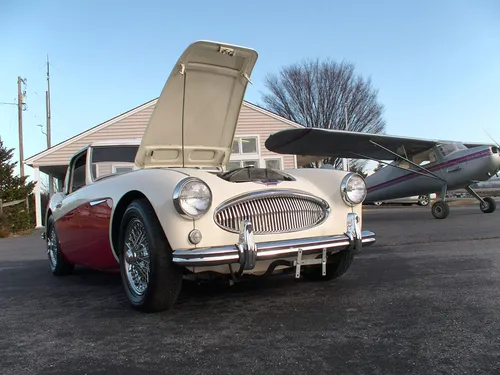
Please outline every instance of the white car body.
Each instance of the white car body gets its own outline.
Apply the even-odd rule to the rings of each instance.
[[[278,171],[255,168],[230,172],[233,179],[240,174],[256,175],[245,181],[235,182],[224,176],[224,167],[229,159],[236,126],[246,87],[258,54],[254,50],[238,46],[202,41],[190,45],[179,59],[163,89],[142,139],[101,142],[86,147],[73,156],[68,168],[64,192],[56,194],[51,198],[47,212],[47,243],[50,263],[53,273],[62,274],[74,264],[105,270],[121,270],[128,297],[134,306],[149,311],[165,310],[175,301],[158,291],[157,281],[170,272],[178,275],[180,268],[183,277],[201,276],[212,273],[241,277],[249,274],[260,275],[291,268],[299,276],[301,271],[316,263],[325,277],[327,258],[337,253],[353,255],[376,240],[371,231],[362,231],[362,203],[348,202],[357,175],[339,170],[315,169],[298,169]],[[102,161],[134,162],[134,171],[95,179],[92,164]],[[152,211],[144,222],[144,213],[135,210],[134,228],[123,221],[134,202]],[[208,201],[207,187],[211,195],[209,207],[200,215],[188,216],[183,207],[200,207]],[[168,263],[158,260],[164,255],[160,249],[168,249]],[[174,296],[178,287],[164,285],[165,289]],[[192,191],[182,184],[193,179]],[[161,233],[155,230],[155,225],[144,225],[158,222]],[[78,184],[82,171],[86,174]]]

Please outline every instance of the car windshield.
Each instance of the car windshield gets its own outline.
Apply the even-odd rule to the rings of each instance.
[[[116,173],[125,173],[133,170],[135,156],[139,147],[135,145],[125,145],[123,146],[104,146],[94,147],[92,150],[92,167],[93,174],[92,178],[93,180]]]

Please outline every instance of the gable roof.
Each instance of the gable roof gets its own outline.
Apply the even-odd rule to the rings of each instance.
[[[147,102],[130,110],[112,118],[106,121],[91,128],[55,145],[48,149],[46,149],[26,159],[25,159],[24,163],[31,166],[35,161],[76,141],[98,131],[111,125],[142,110],[148,108],[156,103],[157,99],[152,100]]]
[[[150,107],[155,105],[158,98],[156,98],[112,118],[91,128],[53,146],[38,153],[24,160],[24,163],[29,166],[33,166],[36,161],[58,150],[92,134],[108,127],[124,119]],[[273,118],[290,126],[298,128],[303,128],[303,126],[299,124],[284,118],[270,111],[249,102],[243,100],[243,105],[251,109]]]

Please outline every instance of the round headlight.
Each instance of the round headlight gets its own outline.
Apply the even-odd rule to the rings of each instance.
[[[212,194],[208,186],[202,181],[196,178],[186,178],[178,183],[174,190],[173,199],[176,210],[181,214],[189,217],[195,219],[200,217],[206,213],[210,207],[212,202]]]
[[[366,197],[367,191],[366,185],[364,180],[359,174],[353,173],[349,173],[343,178],[341,185],[341,193],[344,200],[347,204],[351,206],[359,204],[363,202]]]

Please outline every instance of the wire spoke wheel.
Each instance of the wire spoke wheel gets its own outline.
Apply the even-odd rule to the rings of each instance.
[[[47,232],[46,241],[47,251],[47,255],[49,262],[49,266],[52,273],[57,276],[61,276],[69,274],[73,271],[74,265],[65,258],[60,246],[59,239],[56,228],[54,219],[51,215],[47,220]]]
[[[54,228],[52,227],[50,231],[49,236],[47,236],[47,252],[51,269],[55,269],[57,265],[58,253],[57,236]]]
[[[150,280],[150,250],[146,230],[142,222],[138,219],[134,219],[129,223],[125,245],[125,271],[128,282],[133,292],[139,296],[143,295],[147,290]]]

